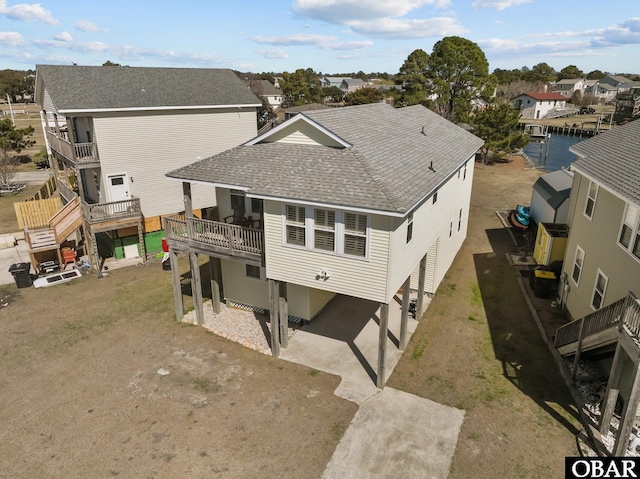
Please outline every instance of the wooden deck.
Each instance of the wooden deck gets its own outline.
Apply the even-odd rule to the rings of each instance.
[[[202,254],[206,254],[217,257],[233,257],[241,259],[250,264],[260,265],[262,261],[263,245],[263,231],[257,229],[247,228],[236,225],[195,218],[182,218],[177,216],[164,218],[167,242],[172,249],[181,252],[193,251]]]
[[[84,168],[99,166],[99,159],[95,142],[81,143],[71,144],[66,133],[57,134],[54,130],[46,130],[46,135],[52,150],[62,159],[67,160],[73,167]]]

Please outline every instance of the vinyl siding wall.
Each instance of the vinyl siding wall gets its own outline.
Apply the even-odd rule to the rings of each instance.
[[[283,207],[280,201],[265,201],[264,208],[266,267],[267,277],[312,288],[349,295],[378,302],[385,302],[389,300],[386,292],[389,239],[391,219],[385,216],[369,215],[370,220],[369,255],[368,259],[353,258],[283,245]],[[324,269],[330,273],[330,278],[325,281],[316,278],[317,273]]]
[[[640,297],[640,262],[617,244],[625,208],[625,202],[602,187],[599,188],[591,221],[583,214],[589,187],[589,180],[576,171],[571,195],[576,204],[568,240],[563,271],[567,273],[570,289],[566,298],[567,309],[574,320],[593,312],[591,305],[598,267],[609,279],[604,299],[603,306],[610,304],[626,296],[629,290]],[[577,287],[571,278],[577,244],[585,251],[585,257],[579,285]]]
[[[299,144],[314,145],[320,145],[332,147],[343,147],[339,143],[322,132],[313,127],[304,121],[298,121],[269,137],[268,142],[275,142]]]
[[[98,145],[101,164],[103,191],[106,187],[107,175],[125,174],[134,180],[129,184],[130,195],[141,198],[142,213],[147,217],[169,214],[184,210],[181,182],[170,180],[164,176],[167,172],[229,149],[247,141],[256,135],[256,123],[255,108],[245,110],[231,109],[197,112],[192,111],[160,112],[126,112],[96,114],[93,120],[95,139]],[[197,184],[192,186],[193,209],[215,205],[215,188]]]
[[[225,299],[252,306],[262,308],[266,310],[270,310],[268,281],[246,276],[246,265],[240,262],[222,260],[223,280]],[[287,291],[289,315],[299,317],[309,321],[333,297],[332,293],[324,292],[294,284],[287,284]]]
[[[466,237],[474,166],[474,161],[471,157],[467,162],[466,180],[464,178],[464,165],[460,171],[460,177],[456,172],[438,191],[438,200],[434,206],[433,197],[429,197],[413,213],[413,239],[407,244],[406,240],[407,228],[407,218],[393,218],[394,230],[390,239],[390,272],[387,296],[391,297],[402,285],[408,276],[412,275],[418,266],[420,261],[437,239],[438,241],[437,254],[433,279],[433,293],[447,271]],[[459,211],[462,207],[462,219],[459,232],[458,227]],[[449,237],[450,222],[453,221],[452,235]],[[413,286],[417,289],[417,280]]]

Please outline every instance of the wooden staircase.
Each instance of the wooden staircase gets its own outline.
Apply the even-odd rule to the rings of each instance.
[[[37,265],[35,254],[41,252],[55,250],[58,258],[59,264],[62,265],[62,258],[60,248],[61,244],[74,232],[82,225],[82,210],[79,197],[76,197],[52,216],[48,220],[48,227],[31,230],[25,226],[25,238],[28,245],[30,258],[33,265]]]
[[[561,356],[571,356],[577,353],[602,348],[616,343],[619,336],[619,330],[624,326],[630,336],[640,342],[640,301],[630,291],[627,296],[580,319],[569,323],[559,328],[556,332],[554,344]]]

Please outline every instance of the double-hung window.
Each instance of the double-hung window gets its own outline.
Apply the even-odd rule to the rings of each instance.
[[[367,215],[350,212],[344,212],[344,254],[362,257],[366,257],[367,253]]]
[[[638,207],[630,204],[627,204],[619,237],[618,242],[622,246],[637,258],[640,259],[640,233]]]
[[[583,249],[576,245],[576,250],[573,267],[572,274],[572,278],[577,287],[580,281],[581,275],[583,268],[585,253]]]
[[[314,248],[317,249],[329,251],[335,251],[335,230],[336,224],[335,219],[335,211],[331,210],[321,209],[316,208],[314,211]]]
[[[598,269],[591,305],[594,310],[597,310],[601,308],[604,300],[605,295],[608,282],[608,278],[604,275],[600,269]]]
[[[286,205],[286,243],[292,245],[306,247],[306,228],[305,223],[306,215],[305,206]]]
[[[584,213],[587,218],[592,219],[595,207],[598,190],[598,185],[590,180],[588,193],[586,201]]]

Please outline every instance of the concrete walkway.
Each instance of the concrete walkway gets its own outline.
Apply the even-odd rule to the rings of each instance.
[[[15,283],[13,276],[10,272],[9,274],[9,269],[13,264],[30,262],[27,245],[24,240],[19,240],[16,246],[10,248],[0,249],[0,285]]]
[[[361,405],[344,436],[339,443],[323,474],[323,479],[398,478],[447,478],[464,416],[463,411],[436,403],[392,388],[387,387],[372,398]]]
[[[359,409],[337,447],[323,475],[324,479],[395,478],[447,478],[465,412],[388,387],[381,390],[375,386],[376,378],[379,329],[379,305],[370,301],[338,295],[315,320],[300,329],[290,338],[288,348],[282,349],[279,358],[341,376],[343,380],[334,394],[358,403]],[[389,333],[387,337],[386,369],[388,378],[404,352],[397,349],[400,329],[401,297],[395,296],[389,307]],[[408,331],[411,336],[419,323],[409,317]]]

